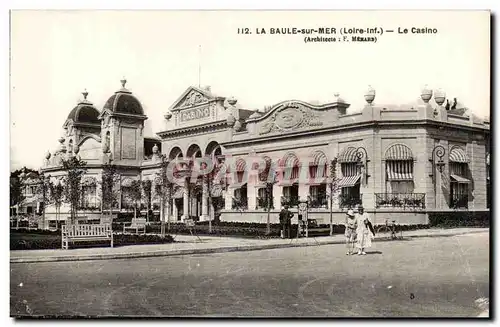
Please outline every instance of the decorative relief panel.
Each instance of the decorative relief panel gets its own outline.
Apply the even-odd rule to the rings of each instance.
[[[125,128],[125,127],[121,129],[121,143],[122,155],[122,159],[136,159],[136,129],[134,128]]]
[[[193,90],[193,91],[190,92],[178,106],[179,108],[188,107],[189,107],[203,103],[208,102],[209,99],[206,96],[199,92]]]
[[[320,120],[319,116],[314,114],[311,109],[299,103],[291,102],[280,105],[264,124],[260,126],[259,134],[265,134],[278,131],[285,131],[308,127],[320,126],[324,123]]]

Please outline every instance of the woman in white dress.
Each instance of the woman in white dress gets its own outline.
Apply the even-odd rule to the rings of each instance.
[[[358,249],[358,255],[366,255],[365,249],[371,247],[373,235],[370,229],[371,222],[368,213],[364,212],[364,208],[360,205],[358,208],[358,212],[356,217],[357,223],[357,229],[356,246]]]

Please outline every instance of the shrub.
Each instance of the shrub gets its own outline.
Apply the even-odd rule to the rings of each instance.
[[[19,233],[15,232],[11,233],[10,242],[10,250],[43,249],[61,249],[61,234],[56,232],[51,234],[35,233],[31,233],[23,232]],[[164,238],[158,235],[144,235],[122,234],[115,234],[113,238],[114,246],[134,245],[145,244],[162,244],[174,242],[173,237],[168,235]],[[94,241],[90,242],[76,242],[75,245],[79,247],[109,246],[109,241]]]
[[[451,228],[464,227],[489,227],[491,214],[489,211],[476,212],[462,211],[458,211],[454,212],[449,212],[429,213],[429,225],[432,227],[447,227]]]

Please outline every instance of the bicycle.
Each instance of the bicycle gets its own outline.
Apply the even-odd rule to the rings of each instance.
[[[392,223],[389,223],[389,219],[386,219],[385,224],[377,229],[377,235],[379,235],[383,238],[389,238],[393,240],[399,239],[403,239],[402,233],[402,229],[399,230],[400,236],[398,236],[398,231],[396,223],[396,221],[392,219]]]

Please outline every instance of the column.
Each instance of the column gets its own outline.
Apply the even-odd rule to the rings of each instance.
[[[306,200],[307,202],[308,198],[310,189],[310,185],[302,182],[303,183],[299,183],[299,187],[298,192],[300,202],[301,201]]]
[[[189,218],[189,212],[190,206],[188,185],[188,181],[186,180],[185,179],[183,190],[183,214],[181,218],[184,222],[184,220]]]
[[[280,210],[281,208],[281,202],[282,190],[282,186],[277,184],[274,184],[273,187],[274,206],[274,210]]]
[[[232,208],[234,192],[234,188],[230,186],[228,186],[225,193],[225,210],[231,210]]]
[[[255,184],[256,184],[256,177],[253,171],[249,171],[249,175],[247,187],[247,196],[248,210],[254,210],[256,209],[257,199],[257,189]]]
[[[172,221],[171,216],[171,201],[172,201],[171,197],[170,197],[166,199],[165,204],[165,220],[167,223]]]
[[[200,220],[203,221],[208,220],[210,219],[208,215],[208,207],[209,203],[208,198],[208,186],[205,180],[202,183],[202,215]]]
[[[178,211],[177,207],[175,203],[175,199],[172,199],[172,211],[173,221],[177,221],[178,217]]]

